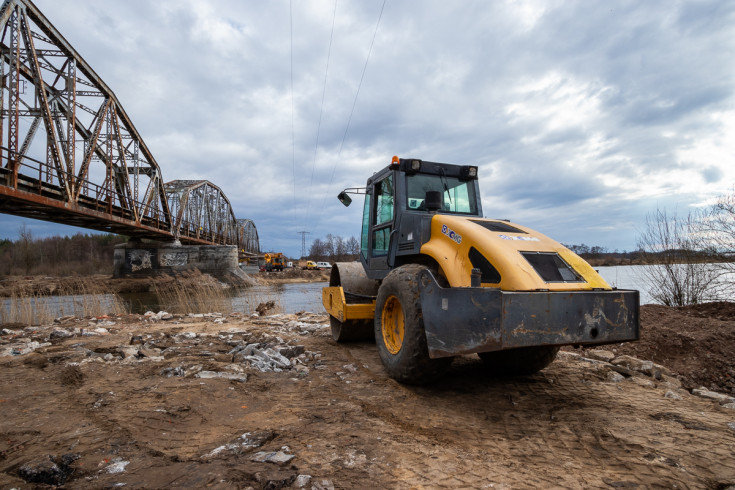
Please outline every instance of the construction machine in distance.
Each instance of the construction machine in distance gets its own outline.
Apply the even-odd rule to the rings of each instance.
[[[323,305],[330,316],[332,336],[338,342],[375,338],[382,363],[390,377],[407,384],[420,384],[432,381],[446,369],[454,356],[477,353],[493,373],[512,375],[533,374],[552,363],[561,345],[595,345],[631,341],[639,339],[639,291],[613,289],[588,263],[561,244],[529,228],[509,221],[483,218],[476,166],[463,166],[394,157],[392,163],[369,178],[364,188],[347,188],[337,196],[346,207],[352,200],[348,194],[364,194],[360,262],[333,264],[329,285],[322,292]]]
[[[278,271],[283,271],[285,263],[285,258],[282,253],[276,253],[273,252],[264,254],[265,264],[265,272]]]

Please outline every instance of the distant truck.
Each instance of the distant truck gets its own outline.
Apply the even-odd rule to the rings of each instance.
[[[299,267],[304,270],[318,270],[318,266],[317,266],[316,262],[310,260],[306,261],[305,260],[301,260],[298,264]]]
[[[279,271],[283,271],[285,262],[285,257],[284,259],[283,253],[267,253],[264,255],[265,261],[264,268],[265,272]]]
[[[332,265],[328,262],[317,262],[316,264],[318,269],[322,270],[325,269],[331,269]]]

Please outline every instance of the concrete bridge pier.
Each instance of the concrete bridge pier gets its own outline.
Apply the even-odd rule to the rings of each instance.
[[[251,279],[238,266],[238,248],[233,245],[183,245],[176,241],[167,243],[159,242],[144,242],[132,239],[126,243],[117,245],[114,252],[114,277],[147,277],[164,274],[175,275],[184,271],[196,269],[203,273],[209,274],[228,283],[240,283],[244,282],[252,283]]]

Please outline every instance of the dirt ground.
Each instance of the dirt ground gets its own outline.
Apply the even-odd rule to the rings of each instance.
[[[727,488],[735,484],[735,406],[732,399],[712,393],[692,394],[687,386],[730,387],[722,378],[732,378],[735,324],[732,304],[684,309],[643,306],[641,343],[607,347],[608,351],[652,359],[684,374],[663,369],[628,370],[604,352],[569,349],[545,370],[531,377],[492,378],[474,355],[456,360],[448,374],[429,387],[408,387],[386,377],[373,343],[336,344],[331,339],[326,315],[305,314],[258,317],[158,315],[92,319],[65,318],[47,326],[0,325],[0,487],[147,488],[191,487],[234,488],[627,488]]]

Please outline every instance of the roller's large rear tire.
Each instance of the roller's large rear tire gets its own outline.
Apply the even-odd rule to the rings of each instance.
[[[510,376],[531,375],[543,369],[553,362],[559,350],[559,347],[553,346],[533,346],[478,354],[484,363],[486,367],[492,374],[502,376]]]
[[[410,384],[425,384],[432,381],[442,374],[452,362],[452,357],[433,359],[429,357],[420,303],[418,284],[418,274],[427,267],[419,264],[410,264],[399,267],[390,272],[382,282],[378,291],[375,310],[375,338],[380,358],[389,376],[403,383]]]

